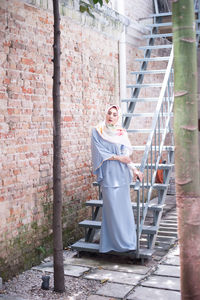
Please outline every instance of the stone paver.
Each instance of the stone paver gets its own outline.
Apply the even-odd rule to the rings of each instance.
[[[72,265],[68,265],[64,264],[64,274],[68,276],[80,277],[81,276],[86,272],[88,272],[90,269],[88,267],[76,266]],[[34,270],[37,270],[45,272],[53,273],[53,267],[52,262],[47,262],[49,263],[42,264],[36,267],[33,267]]]
[[[166,261],[163,262],[163,264],[178,266],[180,266],[180,260],[179,256],[174,256],[173,254],[169,254],[171,255],[168,255]]]
[[[171,277],[161,276],[151,275],[146,281],[142,282],[141,286],[151,287],[159,289],[167,289],[176,291],[180,291],[180,279],[175,277]]]
[[[154,274],[163,276],[180,277],[180,268],[179,266],[163,265],[159,265],[157,270],[156,270]]]
[[[64,263],[72,265],[76,265],[90,267],[90,268],[99,267],[103,269],[111,270],[116,271],[123,271],[128,273],[145,274],[148,272],[149,268],[145,266],[139,265],[123,264],[112,262],[110,262],[106,260],[101,260],[97,258],[92,259],[86,258],[69,258],[65,259]]]
[[[111,297],[115,297],[119,299],[120,298],[124,298],[126,294],[130,292],[132,288],[131,286],[123,284],[124,285],[120,284],[112,283],[108,283],[106,284],[96,292],[96,294]]]
[[[148,300],[146,299],[153,300],[180,300],[181,298],[180,292],[173,291],[169,290],[157,289],[153,288],[141,287],[137,287],[134,292],[130,294],[127,298],[129,300]]]
[[[115,298],[111,297],[113,298],[107,297],[96,295],[92,295],[88,297],[87,300],[112,300],[117,299]]]
[[[178,246],[176,249],[172,251],[172,254],[176,256],[179,256],[180,254],[180,248]]]
[[[120,272],[108,270],[101,270],[97,269],[95,270],[94,270],[88,274],[87,274],[83,277],[88,279],[103,280],[107,280],[113,282],[131,285],[136,285],[144,276],[142,275],[130,273]]]
[[[26,299],[16,295],[0,295],[0,300],[28,300]]]

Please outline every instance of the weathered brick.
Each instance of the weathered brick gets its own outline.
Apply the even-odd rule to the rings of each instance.
[[[4,163],[3,171],[5,175],[0,183],[0,226],[1,230],[0,257],[6,257],[6,267],[23,265],[22,261],[25,251],[33,252],[51,232],[52,200],[53,133],[53,102],[52,95],[53,53],[52,49],[53,37],[53,16],[50,10],[41,9],[40,5],[41,1],[36,1],[30,5],[24,1],[14,0],[6,2],[6,10],[0,8],[0,13],[6,33],[1,33],[0,60],[0,65],[2,77],[0,84],[1,114],[0,125],[2,141],[2,149],[1,158]],[[65,226],[70,226],[71,232],[66,241],[79,233],[74,220],[85,217],[85,211],[82,207],[82,203],[97,196],[97,189],[92,187],[93,176],[91,170],[90,136],[91,128],[104,118],[105,107],[112,102],[118,103],[119,97],[119,74],[118,67],[119,63],[118,42],[120,35],[120,29],[115,38],[97,31],[99,27],[93,28],[93,24],[84,25],[77,13],[75,21],[72,17],[61,17],[61,98],[60,96],[62,116],[61,130],[62,134],[62,161],[63,199]],[[130,3],[126,4],[129,11],[133,11],[134,17],[147,16],[150,11],[150,2],[133,1],[138,13],[130,8]],[[135,57],[140,54],[135,48],[128,46],[129,55],[128,70],[135,66],[133,62]],[[31,251],[17,245],[16,238],[30,247]],[[45,1],[45,8],[52,9],[48,4],[53,1]],[[6,245],[14,243],[14,251]],[[38,255],[30,253],[30,261]],[[50,247],[49,241],[45,246]],[[6,13],[9,17],[3,18]],[[106,29],[108,34],[109,24]],[[8,29],[6,22],[8,18]]]

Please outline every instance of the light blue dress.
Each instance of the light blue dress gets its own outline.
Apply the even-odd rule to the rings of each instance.
[[[124,252],[136,249],[136,231],[134,217],[131,205],[130,194],[130,183],[133,178],[127,165],[118,161],[108,159],[115,155],[124,155],[125,146],[123,145],[112,143],[103,139],[99,134],[96,129],[93,129],[92,134],[92,143],[91,143],[93,167],[93,171],[97,176],[97,182],[101,185],[103,200],[103,206],[102,221],[100,241],[100,252],[110,252],[108,251]]]

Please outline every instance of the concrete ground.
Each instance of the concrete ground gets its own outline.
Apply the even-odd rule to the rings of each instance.
[[[175,197],[168,195],[166,200],[166,204],[161,224],[161,229],[158,235],[154,255],[152,259],[143,265],[139,262],[120,257],[114,257],[110,255],[84,254],[80,257],[76,257],[66,258],[64,262],[65,266],[65,275],[79,277],[87,279],[100,281],[103,285],[94,294],[89,296],[87,300],[107,300],[112,299],[143,300],[148,299],[157,300],[176,300],[181,299],[180,292],[180,273],[179,250],[177,243],[177,217],[175,203]],[[35,268],[38,270],[49,272],[53,272],[52,262],[48,262]]]
[[[161,225],[156,244],[154,255],[151,260],[147,261],[143,264],[139,261],[126,257],[101,254],[89,253],[83,254],[78,258],[75,251],[69,251],[73,255],[64,255],[64,271],[66,276],[70,276],[79,280],[85,279],[99,282],[98,288],[94,291],[88,294],[87,300],[104,300],[125,299],[144,300],[148,299],[157,300],[176,300],[181,299],[180,292],[180,273],[179,250],[177,243],[177,217],[175,203],[175,197],[168,194],[163,217],[161,221]],[[50,260],[35,267],[31,270],[40,271],[44,274],[52,274],[53,270],[53,262],[51,257]],[[0,299],[7,300],[26,300],[23,298],[17,298],[10,295],[0,295]],[[77,299],[68,297],[68,299]],[[62,297],[58,299],[66,299]]]

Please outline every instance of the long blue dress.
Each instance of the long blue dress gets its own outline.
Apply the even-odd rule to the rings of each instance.
[[[99,134],[96,129],[93,129],[92,134],[92,143],[91,143],[93,167],[93,171],[97,176],[97,182],[101,185],[103,200],[102,222],[100,240],[100,252],[110,252],[108,251],[124,252],[136,249],[136,231],[134,217],[131,205],[130,194],[130,183],[133,178],[127,165],[115,160],[108,160],[114,155],[124,155],[125,146],[123,145],[112,143],[103,139]]]

